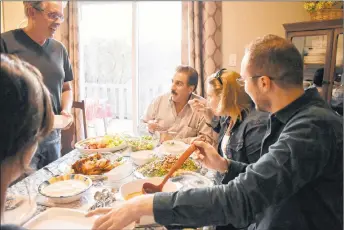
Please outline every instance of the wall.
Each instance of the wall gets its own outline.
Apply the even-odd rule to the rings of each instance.
[[[4,20],[3,15],[3,3],[4,2],[0,1],[0,21],[1,27],[0,28],[1,30],[0,31],[3,32],[4,31],[3,20],[4,22],[3,18]]]
[[[6,31],[18,28],[18,25],[25,19],[23,3],[22,1],[3,1],[3,15],[4,19],[3,21],[4,31]]]
[[[222,49],[223,55],[223,67],[240,72],[240,66],[241,60],[244,54],[244,48],[250,41],[259,36],[262,36],[269,33],[285,37],[284,29],[282,24],[311,20],[308,14],[303,7],[303,2],[236,2],[224,1],[222,4],[223,17],[222,15],[223,23],[222,29],[223,31],[223,45]],[[230,54],[236,54],[236,66],[233,67],[229,66]]]

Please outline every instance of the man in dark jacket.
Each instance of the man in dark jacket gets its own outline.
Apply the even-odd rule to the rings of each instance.
[[[248,47],[242,62],[241,71],[242,81],[245,85],[245,90],[250,96],[259,110],[267,111],[271,113],[268,125],[268,130],[262,142],[261,157],[256,163],[248,165],[222,158],[213,147],[203,142],[193,142],[199,149],[197,153],[204,165],[224,173],[225,177],[233,177],[233,172],[242,172],[227,184],[206,188],[139,196],[114,209],[101,209],[89,214],[104,213],[95,223],[94,229],[120,229],[144,215],[154,215],[156,222],[165,225],[175,224],[192,226],[225,225],[230,223],[238,228],[250,225],[250,229],[269,230],[275,229],[296,230],[338,230],[343,228],[343,127],[342,120],[319,95],[316,89],[303,90],[303,62],[300,54],[294,45],[283,38],[273,35],[267,35],[252,42]]]

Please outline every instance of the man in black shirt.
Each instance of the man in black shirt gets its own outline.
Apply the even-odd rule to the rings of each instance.
[[[63,10],[64,6],[63,2],[33,1],[24,2],[25,13],[28,19],[28,25],[23,29],[18,29],[6,32],[1,35],[0,52],[5,53],[14,54],[38,68],[42,74],[44,82],[50,92],[55,115],[64,115],[69,117],[71,122],[66,128],[70,127],[73,120],[71,112],[73,97],[71,82],[73,79],[72,69],[66,49],[63,44],[52,38],[64,19]],[[60,143],[60,130],[55,129],[48,137],[41,142],[31,164],[33,168],[39,169],[60,157],[61,146]]]
[[[153,215],[156,222],[165,225],[203,226],[231,224],[240,229],[250,225],[249,229],[262,230],[275,230],[279,229],[290,230],[341,230],[343,226],[343,121],[320,96],[316,89],[303,90],[303,63],[301,55],[292,43],[276,35],[267,35],[252,42],[247,49],[241,65],[241,81],[245,86],[245,90],[250,96],[259,110],[271,112],[267,132],[262,141],[260,159],[255,163],[249,165],[221,158],[214,147],[203,142],[194,141],[199,150],[195,152],[204,164],[225,174],[225,178],[234,178],[226,184],[200,189],[180,190],[173,193],[160,193],[136,197],[113,209],[101,209],[88,214],[104,213],[105,215],[97,219],[93,229],[120,229],[144,215]]]

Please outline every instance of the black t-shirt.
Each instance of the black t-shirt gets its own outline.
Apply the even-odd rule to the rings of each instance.
[[[42,73],[44,82],[51,94],[54,113],[58,115],[61,111],[61,100],[63,83],[73,80],[73,75],[71,66],[66,49],[62,43],[53,39],[47,39],[45,43],[41,46],[30,38],[22,29],[18,29],[10,31],[1,34],[0,52],[3,53],[13,54],[33,65]]]
[[[7,225],[1,225],[0,228],[2,230],[27,230],[19,226],[15,225],[9,225],[5,224]]]

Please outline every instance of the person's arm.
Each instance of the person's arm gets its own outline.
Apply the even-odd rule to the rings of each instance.
[[[180,191],[173,193],[159,193],[154,196],[153,209],[156,222],[163,225],[179,224],[199,226],[218,225],[226,225],[230,223],[236,227],[244,227],[253,222],[255,215],[262,212],[268,207],[272,205],[278,205],[282,202],[284,198],[296,193],[304,186],[318,177],[324,169],[325,166],[330,167],[329,163],[333,161],[335,146],[336,138],[334,132],[329,125],[322,121],[306,122],[306,117],[303,123],[302,120],[294,121],[292,125],[286,127],[276,143],[270,146],[269,152],[262,156],[257,162],[246,167],[246,172],[241,174],[226,185],[221,185],[213,187],[198,189],[192,189],[185,191]],[[229,168],[234,167],[231,162]]]
[[[61,110],[70,114],[71,114],[71,110],[73,102],[73,97],[72,82],[74,78],[71,63],[67,52],[64,46],[63,49],[63,54],[64,70],[65,76],[63,85],[62,90],[61,106]]]
[[[73,78],[73,73],[72,68],[68,54],[65,48],[63,46],[64,71],[65,75],[64,82],[62,87],[61,106],[61,115],[64,115],[69,117],[70,119],[70,123],[63,129],[68,129],[72,124],[74,119],[72,114],[73,96],[72,83],[74,76]]]
[[[156,98],[155,98],[147,108],[141,120],[141,123],[145,123],[147,124],[147,128],[150,133],[154,133],[156,131],[160,129],[160,127],[158,124],[157,118],[159,105],[162,97],[160,96]]]
[[[70,114],[71,114],[71,110],[73,102],[73,95],[72,86],[71,82],[64,82],[63,85],[62,91],[61,110],[66,112]]]

